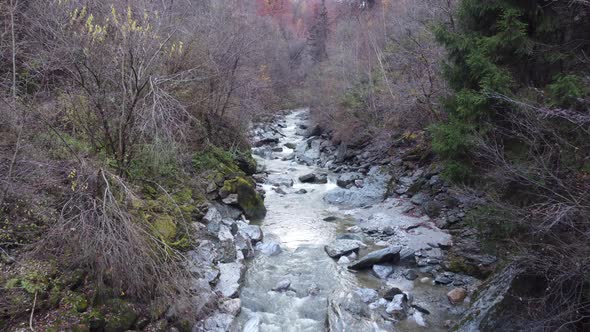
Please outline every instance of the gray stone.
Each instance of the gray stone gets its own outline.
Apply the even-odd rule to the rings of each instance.
[[[327,245],[324,248],[327,254],[332,258],[336,259],[342,256],[347,255],[353,252],[357,252],[360,248],[359,241],[355,240],[343,239],[338,239]]]
[[[262,241],[263,237],[263,233],[260,227],[260,226],[255,225],[251,225],[241,222],[239,223],[238,224],[238,228],[245,233],[246,233],[251,240],[253,244],[257,242],[258,242]]]
[[[241,309],[241,300],[238,298],[234,299],[232,299],[226,300],[220,303],[219,308],[219,310],[223,313],[229,314],[235,317],[240,313]]]
[[[399,262],[400,258],[401,247],[394,246],[386,248],[380,250],[374,251],[359,259],[356,263],[355,263],[348,267],[355,270],[360,270],[369,268],[376,264],[383,263],[395,263]]]
[[[435,218],[439,216],[443,207],[442,203],[438,201],[427,201],[422,204],[422,208],[425,214],[431,218]]]
[[[245,258],[250,258],[254,257],[254,251],[250,237],[244,232],[240,231],[235,235],[234,239],[236,250],[240,250]]]
[[[216,290],[220,293],[225,297],[229,298],[233,298],[237,297],[240,287],[240,282],[242,278],[244,271],[245,267],[242,263],[238,262],[234,262],[230,263],[222,263],[218,264],[218,268],[220,272],[219,280],[216,286]]]
[[[414,204],[419,205],[421,205],[428,201],[428,199],[429,199],[427,195],[423,193],[418,193],[412,197],[410,201]]]
[[[411,269],[408,270],[403,273],[405,274],[403,274],[406,279],[410,280],[414,280],[418,278],[418,274],[415,270]]]
[[[208,211],[202,220],[207,224],[208,230],[209,232],[213,233],[217,233],[219,230],[219,225],[221,224],[222,220],[222,216],[217,209],[213,207],[209,207]]]
[[[374,274],[379,278],[381,279],[385,279],[394,272],[394,268],[392,266],[386,265],[373,265],[372,269]]]
[[[303,175],[299,177],[299,181],[303,183],[311,183],[315,181],[316,179],[316,175],[312,173],[308,173],[310,174]]]
[[[396,287],[393,287],[386,291],[383,297],[385,299],[390,301],[394,299],[395,296],[400,294],[404,294],[404,292],[400,289]]]
[[[273,187],[272,190],[279,194],[284,195],[288,194],[281,188],[279,187]]]
[[[274,256],[279,254],[283,251],[282,250],[279,244],[275,242],[258,242],[256,245],[256,250],[267,256]]]
[[[289,279],[285,279],[280,281],[279,281],[272,290],[277,292],[281,292],[286,291],[290,289],[291,282]]]
[[[278,177],[273,177],[270,179],[269,180],[270,184],[274,185],[275,186],[279,186],[292,187],[294,184],[294,182],[292,178],[285,176],[280,176]]]
[[[346,265],[350,263],[352,261],[346,256],[341,256],[337,262],[340,265]]]
[[[355,291],[360,297],[361,299],[364,303],[370,303],[375,301],[379,298],[378,293],[376,290],[368,288],[360,288]]]
[[[440,275],[435,278],[435,283],[438,284],[447,285],[453,282],[453,280],[452,279],[448,277],[443,275]]]
[[[339,176],[337,180],[337,185],[342,188],[346,188],[350,185],[354,183],[354,181],[360,179],[362,176],[362,174],[356,172],[352,172],[350,173],[346,173]]]

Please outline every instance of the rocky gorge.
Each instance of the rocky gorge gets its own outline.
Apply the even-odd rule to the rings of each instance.
[[[202,230],[211,236],[190,253],[193,262],[192,271],[201,277],[194,283],[211,295],[200,300],[217,308],[210,316],[196,324],[192,331],[358,331],[413,331],[420,329],[445,332],[451,328],[476,331],[463,317],[476,297],[481,281],[473,276],[487,276],[497,262],[497,258],[481,252],[473,231],[458,226],[471,202],[466,201],[441,179],[435,166],[414,159],[415,148],[399,145],[396,154],[382,154],[366,146],[359,150],[332,143],[328,134],[310,125],[308,110],[303,109],[283,113],[264,123],[256,124],[252,129],[253,154],[258,162],[258,168],[250,174],[257,186],[245,191],[229,190],[227,184],[210,189],[209,196],[218,202],[210,204],[201,224]],[[265,212],[249,212],[240,204],[247,195],[265,197]]]

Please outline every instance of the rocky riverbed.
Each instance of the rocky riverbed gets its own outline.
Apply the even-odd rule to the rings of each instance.
[[[384,156],[364,146],[360,151],[334,144],[318,127],[309,127],[309,112],[304,109],[288,112],[252,129],[253,151],[259,166],[252,178],[257,182],[257,192],[265,197],[266,217],[249,222],[236,207],[237,198],[227,194],[217,198],[222,202],[210,206],[202,227],[212,236],[191,253],[196,261],[210,263],[192,267],[203,277],[196,282],[217,296],[217,310],[195,326],[194,331],[417,331],[446,331],[456,323],[467,309],[479,280],[461,273],[454,265],[458,260],[463,268],[468,264],[484,271],[496,258],[478,253],[470,236],[445,229],[460,221],[469,202],[464,202],[444,184],[435,168],[424,169],[405,159],[409,153],[397,153],[398,157]]]

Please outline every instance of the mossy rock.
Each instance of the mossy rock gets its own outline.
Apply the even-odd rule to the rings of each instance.
[[[91,330],[89,325],[87,324],[77,324],[73,326],[72,325],[71,331],[74,332],[90,332]]]
[[[112,299],[106,303],[105,307],[109,311],[105,319],[104,332],[122,332],[128,330],[133,327],[134,324],[138,317],[136,312],[130,304],[121,299]]]
[[[156,235],[160,237],[163,241],[168,242],[172,241],[176,235],[177,231],[176,225],[172,217],[166,214],[163,214],[156,217],[152,223],[152,226]]]
[[[233,179],[225,181],[220,193],[229,194],[238,194],[238,204],[244,212],[247,217],[253,219],[262,219],[266,214],[266,209],[264,205],[264,201],[260,195],[256,192],[254,183],[243,177],[237,177]]]
[[[243,153],[239,155],[235,158],[235,161],[240,170],[241,170],[247,175],[252,175],[256,173],[257,169],[257,163],[256,161],[249,152],[247,153]]]
[[[97,309],[92,310],[92,311],[85,313],[82,319],[82,323],[86,324],[92,331],[101,331],[104,329],[105,325],[105,317],[103,313]]]

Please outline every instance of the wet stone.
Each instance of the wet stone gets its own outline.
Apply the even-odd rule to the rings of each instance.
[[[401,247],[395,246],[383,249],[372,252],[361,258],[355,263],[348,267],[354,270],[360,270],[369,268],[376,264],[383,263],[392,263],[394,264],[400,261],[400,255]]]
[[[370,303],[376,301],[378,298],[378,294],[376,290],[368,288],[360,288],[355,291],[360,297],[361,299],[364,303]]]
[[[338,239],[327,245],[324,248],[327,254],[332,258],[339,258],[342,256],[347,255],[354,252],[358,252],[360,248],[359,241],[355,240],[343,239]]]
[[[373,273],[379,278],[381,279],[385,279],[389,276],[394,272],[394,268],[392,266],[386,265],[374,265],[372,268]]]
[[[258,242],[256,245],[256,250],[267,256],[274,256],[279,254],[283,251],[282,250],[279,244],[275,242]]]

